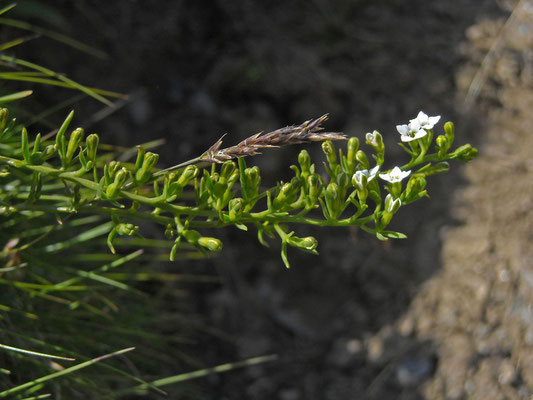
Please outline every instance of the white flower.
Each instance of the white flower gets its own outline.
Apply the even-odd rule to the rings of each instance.
[[[407,142],[421,138],[427,135],[427,131],[422,128],[421,130],[417,120],[412,120],[416,122],[406,125],[397,125],[396,128],[401,135],[401,142]]]
[[[403,142],[407,142],[427,136],[428,130],[433,129],[434,125],[440,120],[440,116],[434,116],[430,117],[422,111],[420,111],[415,119],[411,119],[409,125],[397,125],[396,127],[398,131],[401,135],[401,139]]]
[[[401,182],[403,179],[410,175],[411,171],[412,170],[406,171],[402,171],[399,167],[395,166],[389,173],[385,173],[379,174],[379,177],[388,182],[391,183]]]
[[[434,116],[430,117],[422,111],[420,111],[415,119],[410,120],[410,125],[413,124],[413,126],[418,126],[420,130],[421,129],[425,129],[428,130],[433,129],[434,125],[440,120],[440,116]]]
[[[375,178],[379,170],[379,166],[380,165],[376,166],[370,170],[362,170],[356,171],[352,178],[352,181],[354,185],[361,189],[361,190],[365,188],[367,184]]]
[[[371,133],[366,133],[365,137],[367,142],[374,147],[380,147],[383,143],[382,137],[378,131],[375,130]]]

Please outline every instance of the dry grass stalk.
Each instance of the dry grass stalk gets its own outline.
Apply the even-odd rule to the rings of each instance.
[[[220,163],[236,158],[260,154],[259,150],[265,148],[279,147],[286,145],[299,144],[329,140],[346,140],[347,138],[344,134],[333,132],[323,132],[321,125],[328,117],[326,114],[321,117],[313,120],[309,120],[299,125],[288,126],[265,134],[261,132],[250,137],[231,147],[220,149],[222,142],[222,137],[201,156],[199,157],[202,162]]]

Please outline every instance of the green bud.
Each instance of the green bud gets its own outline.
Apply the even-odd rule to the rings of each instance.
[[[222,164],[220,172],[219,183],[224,184],[226,184],[230,179],[236,168],[235,162],[231,161],[227,161]]]
[[[444,129],[446,138],[448,143],[448,148],[451,146],[454,140],[454,133],[455,129],[454,128],[454,124],[451,122],[446,122],[444,125]]]
[[[121,223],[115,226],[116,231],[119,235],[123,235],[132,236],[136,234],[139,229],[139,226],[136,226],[130,223]]]
[[[198,167],[197,167],[193,165],[189,165],[184,169],[177,182],[177,184],[181,187],[185,187],[191,180],[197,176],[199,171]]]
[[[448,141],[445,135],[439,135],[436,139],[437,154],[440,159],[445,158],[447,150],[449,149]]]
[[[115,174],[113,183],[109,185],[106,189],[106,195],[111,199],[115,199],[118,195],[127,178],[127,170],[128,169],[122,168]]]
[[[294,177],[291,181],[282,185],[276,197],[273,202],[273,207],[276,209],[280,209],[285,205],[289,205],[296,200],[299,190],[299,181]]]
[[[176,231],[173,225],[172,224],[168,224],[166,227],[164,234],[167,239],[171,239],[176,235]]]
[[[423,177],[414,175],[410,178],[407,184],[404,192],[401,197],[403,203],[406,204],[416,200],[422,197],[428,193],[424,190],[426,185],[426,179]]]
[[[245,178],[246,179],[247,193],[243,193],[244,197],[247,198],[255,197],[257,195],[261,179],[259,168],[255,166],[251,168],[246,168],[244,172]]]
[[[453,152],[450,156],[451,159],[456,159],[460,161],[466,162],[471,160],[477,157],[478,155],[478,151],[477,149],[472,147],[469,143],[460,147]]]
[[[237,219],[241,215],[243,211],[244,201],[242,198],[235,198],[231,200],[230,200],[228,205],[229,213],[229,217],[230,221],[233,221]]]
[[[325,194],[325,198],[328,214],[331,219],[336,219],[340,213],[339,200],[339,192],[337,184],[331,181],[327,186]]]
[[[222,243],[219,239],[211,237],[203,237],[199,238],[197,243],[201,246],[206,248],[211,251],[216,252],[222,250],[223,245]]]
[[[337,163],[337,159],[335,151],[335,147],[331,141],[327,140],[322,143],[322,148],[325,155],[329,164],[332,169]]]
[[[56,154],[57,150],[55,145],[49,145],[44,148],[44,149],[41,156],[43,160],[44,160],[48,159]]]
[[[358,150],[356,154],[356,159],[360,164],[363,169],[369,169],[370,164],[366,155],[362,150]]]
[[[96,161],[97,151],[97,150],[99,143],[99,136],[96,134],[90,134],[86,139],[86,141],[87,159],[94,162]]]
[[[158,154],[147,152],[144,156],[141,168],[136,171],[135,176],[136,181],[142,183],[146,183],[150,179],[151,175],[151,170],[158,160],[159,156]]]
[[[319,197],[321,192],[320,181],[318,176],[319,175],[313,174],[308,177],[307,181],[309,190],[308,195],[306,201],[308,207],[310,207],[314,206]]]
[[[345,172],[350,175],[354,173],[356,164],[357,162],[356,155],[358,151],[359,147],[359,139],[356,137],[351,137],[348,141],[347,145],[346,168]]]
[[[291,246],[307,251],[311,252],[316,253],[316,249],[318,244],[318,241],[313,237],[312,236],[301,238],[293,236],[291,236],[287,238],[287,243]]]
[[[68,165],[74,156],[74,153],[77,151],[80,144],[83,139],[84,134],[84,130],[81,128],[77,128],[71,133],[67,148],[66,155],[66,164]]]
[[[104,166],[104,175],[106,180],[106,184],[111,184],[117,171],[121,168],[120,162],[118,162],[113,160],[108,163],[108,164]]]
[[[302,172],[310,172],[311,162],[311,158],[309,154],[306,150],[302,150],[299,154],[298,156],[298,160]]]
[[[147,152],[144,156],[143,162],[143,166],[146,170],[150,170],[154,167],[158,160],[159,156],[158,154]]]

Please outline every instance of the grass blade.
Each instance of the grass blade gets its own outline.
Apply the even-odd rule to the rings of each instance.
[[[177,375],[170,377],[164,378],[151,382],[152,386],[159,387],[189,380],[205,376],[214,373],[226,372],[235,369],[259,364],[276,360],[278,355],[272,354],[273,355],[260,356],[237,362],[224,364],[215,367],[198,370],[191,372]],[[148,387],[144,384],[131,389],[134,391],[146,390]]]
[[[35,71],[40,72],[50,77],[53,77],[67,84],[72,88],[77,89],[95,99],[109,106],[113,105],[109,100],[98,94],[89,88],[74,81],[49,69],[27,61],[4,55],[0,55],[0,60],[5,62],[14,64],[29,68]]]
[[[12,394],[31,387],[68,374],[87,367],[111,357],[117,356],[133,350],[136,348],[134,347],[130,347],[111,353],[101,356],[65,369],[42,377],[25,383],[10,389],[0,392],[0,398],[5,397]]]
[[[94,48],[67,36],[50,30],[44,29],[26,22],[14,19],[1,17],[0,20],[0,24],[17,28],[33,32],[37,34],[45,36],[81,51],[101,59],[107,58],[107,54],[100,50]],[[14,4],[0,11],[1,14],[14,7]]]
[[[26,354],[35,356],[48,358],[55,359],[70,361],[74,361],[76,359],[72,358],[59,356],[43,353],[18,348],[2,344],[0,344],[0,348],[10,351],[18,352]]]
[[[22,91],[3,96],[0,97],[0,104],[2,104],[22,99],[31,95],[34,92],[31,90],[25,90],[27,91]]]

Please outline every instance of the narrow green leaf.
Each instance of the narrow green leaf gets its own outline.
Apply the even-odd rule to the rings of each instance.
[[[87,367],[111,357],[126,353],[135,349],[134,347],[130,347],[92,359],[90,360],[71,367],[42,377],[25,383],[4,391],[0,392],[0,397],[5,397],[12,394],[31,387],[68,374]]]
[[[70,361],[74,361],[75,359],[74,358],[59,356],[43,353],[18,348],[2,344],[0,344],[0,348],[2,348],[6,350],[11,351],[17,352],[34,356],[49,358],[54,359]]]
[[[53,31],[41,28],[23,21],[7,18],[0,18],[0,24],[34,32],[34,33],[45,36],[91,55],[102,59],[107,58],[107,54],[100,50],[94,48],[67,36]],[[15,6],[13,3],[12,5],[8,6],[0,11],[0,15]]]
[[[17,4],[16,3],[12,3],[10,4],[5,7],[1,9],[0,10],[0,15],[4,14],[5,13],[14,8]]]
[[[0,104],[2,104],[22,99],[27,97],[31,95],[33,92],[32,90],[25,90],[27,91],[22,91],[3,96],[0,97]]]
[[[55,72],[49,69],[27,61],[20,59],[15,58],[0,54],[0,60],[4,61],[8,63],[13,63],[25,67],[29,68],[33,70],[41,72],[48,76],[53,77],[63,82],[69,84],[73,88],[77,89],[83,92],[101,102],[109,106],[113,105],[110,101],[95,92],[89,88],[74,81],[73,80]]]
[[[277,354],[271,354],[273,355],[260,356],[237,362],[224,364],[210,368],[208,368],[164,378],[151,382],[151,385],[158,387],[169,385],[209,375],[214,373],[218,373],[230,371],[236,369],[273,361],[277,359]],[[129,392],[133,391],[137,392],[149,388],[144,384],[126,391]]]
[[[396,239],[406,239],[407,237],[408,236],[400,232],[390,231],[384,231],[383,234],[389,238]]]

